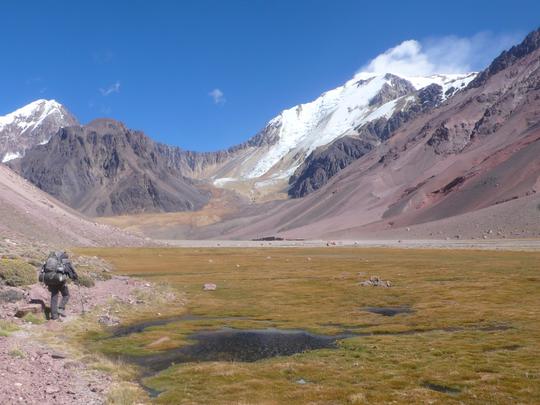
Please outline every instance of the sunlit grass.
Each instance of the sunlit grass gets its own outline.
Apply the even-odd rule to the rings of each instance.
[[[338,350],[323,350],[251,363],[196,363],[178,365],[144,381],[147,385],[164,392],[155,400],[160,403],[377,403],[421,403],[431,401],[442,403],[538,403],[540,399],[540,253],[427,250],[322,248],[314,249],[86,249],[85,254],[101,256],[114,264],[118,272],[168,284],[186,294],[188,314],[227,318],[184,321],[153,327],[142,333],[106,341],[88,337],[95,350],[113,354],[141,354],[185,345],[189,334],[198,330],[227,326],[239,328],[299,328],[318,333],[335,334],[346,330],[362,333],[373,332],[381,335],[355,337],[342,341]],[[398,306],[409,305],[416,313],[387,317],[362,311],[365,306]],[[357,284],[373,274],[392,282],[392,288],[361,287]],[[202,291],[203,283],[217,283],[217,291]],[[151,313],[131,314],[130,320],[152,318]],[[428,384],[449,389],[448,393],[435,392]],[[418,333],[393,335],[388,333],[412,330]],[[503,330],[481,329],[503,325]],[[164,337],[162,346],[151,344]],[[174,314],[164,308],[165,317]]]

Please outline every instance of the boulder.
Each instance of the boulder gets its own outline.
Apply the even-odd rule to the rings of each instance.
[[[28,301],[31,303],[37,303],[46,302],[49,300],[50,296],[50,292],[41,284],[35,284],[33,285],[32,285],[28,293]]]
[[[213,283],[205,283],[203,287],[203,290],[206,291],[213,291],[217,289],[217,285]]]
[[[15,314],[16,317],[21,318],[31,313],[36,314],[41,313],[43,310],[42,305],[38,304],[26,304],[18,307]]]
[[[8,303],[12,303],[23,300],[25,296],[23,291],[17,288],[11,288],[8,287],[4,288],[0,288],[0,302]]]
[[[101,324],[107,326],[115,326],[119,324],[120,322],[118,318],[105,314],[103,315],[99,316],[98,321]]]
[[[363,286],[380,287],[387,288],[391,287],[391,282],[387,280],[382,280],[380,277],[376,276],[371,276],[369,279],[359,283],[361,284],[359,285]]]

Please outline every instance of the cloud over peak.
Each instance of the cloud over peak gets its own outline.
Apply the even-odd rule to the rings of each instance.
[[[481,32],[469,37],[446,36],[418,41],[413,39],[405,41],[377,56],[361,69],[360,72],[373,73],[392,73],[404,76],[424,76],[439,73],[463,73],[483,69],[503,50],[518,42],[522,35],[516,34],[495,34],[488,32]]]

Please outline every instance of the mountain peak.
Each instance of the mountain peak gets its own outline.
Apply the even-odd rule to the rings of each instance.
[[[3,163],[17,158],[23,156],[27,149],[36,145],[48,142],[51,136],[55,133],[62,127],[78,124],[77,119],[61,104],[55,100],[38,99],[4,116],[0,116],[0,158]]]
[[[36,117],[42,117],[50,114],[55,111],[61,111],[66,109],[62,105],[55,100],[38,99],[4,116],[0,117],[0,130],[4,127],[13,123],[16,121],[22,122],[23,120],[27,120],[33,116]]]
[[[120,131],[126,131],[127,129],[125,125],[120,121],[114,119],[108,118],[99,118],[91,121],[86,126],[93,129],[98,130],[101,132],[105,130]]]
[[[483,71],[468,85],[472,88],[479,87],[483,84],[492,76],[513,64],[515,61],[524,57],[540,48],[540,28],[539,28],[529,33],[520,44],[514,46],[507,50],[505,50]]]

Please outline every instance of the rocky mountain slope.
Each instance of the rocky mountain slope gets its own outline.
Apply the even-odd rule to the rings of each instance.
[[[417,115],[439,104],[464,87],[475,77],[475,73],[459,75],[435,75],[427,77],[401,77],[391,74],[380,74],[360,72],[344,85],[325,93],[315,100],[283,111],[266,125],[257,138],[264,141],[252,147],[240,147],[222,163],[205,172],[205,176],[213,179],[214,185],[235,190],[248,195],[255,199],[278,192],[288,193],[293,197],[303,196],[320,187],[332,176],[351,162],[389,137],[400,126]],[[321,168],[328,166],[328,170]]]
[[[0,161],[4,163],[19,157],[23,156],[26,150],[37,145],[48,142],[51,136],[61,128],[67,126],[78,125],[77,119],[63,106],[54,100],[45,100],[41,99],[33,102],[9,114],[0,117]]]
[[[475,77],[475,74],[469,74],[463,79],[458,79],[446,83],[446,90],[439,84],[433,83],[412,92],[406,96],[389,102],[395,104],[393,112],[387,116],[381,116],[357,126],[351,131],[351,135],[338,139],[311,152],[290,178],[288,193],[293,198],[302,197],[323,186],[327,181],[341,170],[392,136],[394,132],[407,122],[424,113],[428,112],[456,93],[464,88],[468,81]]]
[[[324,94],[315,101],[286,110],[269,122],[262,131],[246,142],[223,151],[200,153],[155,143],[137,131],[130,131],[121,124],[98,125],[99,120],[84,127],[76,125],[68,126],[55,135],[55,130],[70,122],[69,115],[57,112],[67,110],[53,101],[39,101],[20,110],[32,111],[43,104],[54,107],[42,122],[51,122],[60,114],[65,120],[57,120],[58,126],[33,125],[41,128],[40,137],[32,138],[33,142],[21,142],[19,151],[13,153],[5,160],[28,180],[70,206],[92,216],[115,215],[128,213],[197,210],[208,201],[208,187],[221,187],[231,189],[256,201],[287,196],[301,197],[322,186],[335,174],[389,137],[400,126],[417,115],[439,104],[474,78],[475,74],[404,78],[390,74],[380,75],[360,73],[344,85]],[[22,113],[16,112],[8,116],[24,117]],[[28,148],[28,154],[20,159],[13,159],[24,154]],[[44,145],[52,137],[51,144]]]
[[[143,239],[124,232],[117,228],[97,223],[85,217],[34,186],[4,165],[0,163],[0,229],[0,248],[4,247],[6,251],[14,252],[36,244],[45,248],[64,248],[72,246],[138,246],[146,243]]]
[[[305,238],[346,235],[350,237],[383,230],[393,230],[461,215],[501,204],[512,205],[512,201],[523,198],[537,198],[540,186],[540,73],[539,31],[534,31],[522,43],[505,52],[478,76],[482,79],[473,82],[437,107],[421,113],[404,124],[388,139],[368,152],[362,144],[350,153],[364,154],[315,192],[302,199],[268,204],[246,216],[246,212],[237,218],[215,227],[215,232],[232,237],[255,237],[266,234]],[[540,229],[540,211],[530,212],[528,225],[529,229]],[[345,146],[335,145],[338,160]],[[212,230],[206,229],[205,237],[212,236]],[[510,228],[513,224],[500,224]]]
[[[359,73],[344,85],[326,93],[314,101],[284,111],[268,123],[260,133],[243,144],[219,152],[199,153],[156,143],[140,132],[127,129],[123,124],[110,120],[97,120],[86,126],[73,126],[61,129],[47,144],[34,146],[21,158],[8,163],[30,181],[72,207],[92,216],[198,210],[206,205],[205,215],[210,215],[214,205],[208,203],[213,187],[231,189],[258,201],[273,202],[246,208],[244,199],[237,216],[227,206],[227,218],[220,217],[222,223],[203,226],[200,235],[207,237],[220,233],[233,237],[260,236],[261,232],[301,237],[371,230],[393,229],[452,217],[535,194],[538,190],[539,72],[538,61],[539,31],[534,31],[520,44],[502,53],[484,72],[461,75],[435,75],[428,77],[401,77],[391,74]],[[293,201],[273,201],[289,194]],[[190,231],[190,237],[197,237],[198,230]]]
[[[141,132],[128,130],[122,123],[111,120],[96,120],[85,126],[73,126],[60,129],[47,144],[37,146],[27,151],[24,157],[10,162],[11,167],[38,187],[72,207],[90,216],[111,215],[142,212],[163,212],[193,210],[202,208],[209,199],[209,192],[196,185],[194,181],[185,177],[181,168],[185,161],[177,158],[180,149],[170,147],[156,143]]]

